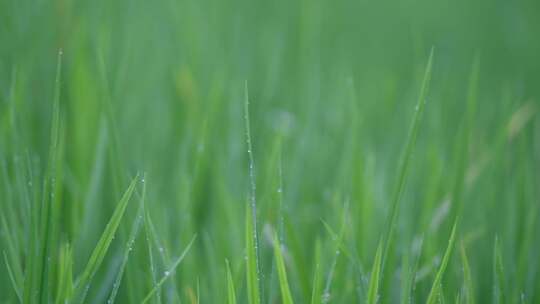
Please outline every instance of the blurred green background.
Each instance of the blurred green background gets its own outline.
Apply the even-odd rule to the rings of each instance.
[[[80,273],[129,181],[137,172],[146,173],[147,205],[160,239],[170,256],[178,256],[195,233],[199,238],[163,291],[163,302],[193,303],[199,289],[201,303],[223,303],[226,295],[225,258],[230,260],[240,303],[245,303],[244,219],[248,190],[248,160],[244,124],[244,84],[248,84],[257,192],[263,295],[263,303],[281,303],[268,232],[282,229],[290,284],[297,303],[309,302],[316,254],[319,250],[324,282],[335,261],[335,269],[327,297],[333,303],[363,302],[371,265],[388,213],[397,177],[399,158],[405,145],[430,48],[434,48],[433,76],[398,220],[396,240],[382,285],[381,303],[396,303],[400,296],[401,257],[417,255],[419,239],[424,238],[413,302],[424,302],[446,245],[454,218],[453,194],[463,185],[463,206],[457,244],[464,244],[470,261],[477,303],[493,302],[493,248],[496,235],[501,243],[508,302],[540,302],[539,223],[540,122],[536,114],[540,92],[540,2],[536,0],[378,1],[326,1],[308,0],[240,1],[201,0],[139,1],[0,0],[0,159],[2,163],[0,202],[6,225],[1,229],[0,250],[6,250],[8,233],[16,238],[17,254],[24,258],[29,231],[28,210],[38,200],[48,149],[57,52],[62,48],[60,168],[60,211],[54,249],[67,242],[74,246],[74,274]],[[103,303],[109,293],[137,204],[133,202],[90,292],[88,302]],[[130,258],[119,301],[137,303],[150,289],[148,258],[142,233]],[[443,283],[445,300],[453,303],[463,284],[461,259],[456,248]],[[0,302],[17,302],[3,262],[0,266]],[[335,255],[335,241],[321,220],[337,231],[345,221],[345,254]],[[468,97],[476,99],[476,109],[467,108]],[[470,82],[476,65],[479,82]],[[277,207],[282,193],[283,208]]]

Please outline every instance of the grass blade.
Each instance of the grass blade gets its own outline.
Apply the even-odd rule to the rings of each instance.
[[[279,279],[282,298],[282,304],[294,304],[292,297],[287,278],[286,270],[280,242],[279,241],[277,235],[274,236],[274,250]]]
[[[77,302],[84,302],[91,281],[103,261],[120,223],[129,202],[138,180],[138,175],[132,181],[128,188],[125,192],[115,210],[102,235],[90,257],[90,258],[79,280],[78,279],[75,295]]]
[[[494,299],[493,303],[502,304],[506,303],[506,295],[504,278],[504,272],[502,256],[500,246],[500,242],[497,236],[495,239],[494,252],[493,268],[494,274]]]
[[[114,303],[123,277],[128,260],[130,252],[132,251],[135,241],[139,233],[139,229],[143,220],[143,216],[145,200],[146,196],[146,189],[145,176],[143,176],[143,187],[141,200],[139,208],[137,212],[136,217],[131,229],[126,248],[125,247],[123,258],[117,276],[113,285],[113,289],[107,303],[109,304]]]
[[[58,286],[56,300],[55,304],[59,304],[66,303],[72,297],[73,289],[73,276],[72,272],[73,266],[73,260],[72,249],[69,244],[64,244],[60,251],[60,255],[59,264],[60,268],[58,272]]]
[[[145,234],[147,245],[149,260],[152,283],[152,286],[157,286],[156,265],[154,260],[154,256],[152,248],[152,242],[158,242],[155,240],[156,236],[153,233],[152,227],[150,225],[150,216],[147,210],[145,208],[144,224]],[[155,292],[156,303],[161,304],[161,293],[159,289]]]
[[[321,297],[322,285],[320,264],[321,254],[321,244],[319,239],[317,239],[315,253],[315,268],[313,277],[313,282],[311,298],[311,304],[320,304],[321,302]]]
[[[16,281],[14,274],[10,265],[5,251],[3,253],[4,260],[8,274],[10,281],[17,297],[20,303],[22,303],[22,297],[21,292]]]
[[[259,261],[257,223],[256,196],[256,189],[253,152],[250,127],[249,110],[249,98],[247,80],[245,83],[245,89],[244,112],[246,135],[246,141],[248,149],[249,165],[250,195],[249,194],[250,206],[247,210],[246,225],[246,238],[247,261],[248,295],[249,304],[260,304],[260,286],[259,273],[260,275]]]
[[[164,275],[160,280],[147,295],[141,303],[143,304],[148,302],[152,297],[172,274],[178,266],[183,260],[189,251],[193,244],[196,238],[196,236],[194,236],[188,244],[187,246],[181,254],[176,260],[170,268],[164,272]]]
[[[248,207],[246,210],[246,230],[245,234],[246,240],[247,264],[246,271],[247,282],[248,296],[248,304],[260,304],[259,285],[259,281],[257,269],[257,264],[256,249],[254,233],[253,220],[252,215]]]
[[[55,183],[56,171],[56,166],[58,158],[58,149],[60,126],[60,111],[59,107],[60,95],[60,88],[62,61],[62,49],[58,53],[55,83],[53,107],[53,111],[49,149],[49,156],[47,166],[47,171],[44,183],[44,190],[40,218],[40,225],[42,233],[40,240],[41,240],[41,262],[38,262],[38,273],[41,272],[38,288],[38,297],[42,303],[48,302],[48,260],[50,248],[50,242],[49,241],[52,223],[51,222],[52,215],[51,207],[54,201],[56,187]]]
[[[236,297],[234,283],[233,278],[231,272],[230,265],[228,260],[226,260],[227,281],[227,288],[228,292],[227,296],[228,300],[227,304],[236,304]]]
[[[446,270],[447,265],[449,261],[454,245],[456,228],[457,224],[457,219],[453,226],[447,248],[444,255],[443,259],[437,273],[430,292],[427,299],[427,304],[433,304],[437,303],[437,299],[439,295],[442,291],[441,287],[442,278]]]
[[[465,293],[465,303],[468,304],[474,304],[474,291],[472,281],[472,277],[468,259],[466,254],[465,247],[465,246],[462,241],[460,248],[461,257],[463,266],[464,281]]]
[[[379,243],[373,264],[368,290],[366,304],[376,304],[378,300],[379,279],[381,271],[382,263],[382,245],[383,244]]]
[[[382,265],[383,271],[390,245],[392,241],[398,214],[399,214],[400,201],[406,184],[409,166],[415,144],[420,126],[420,123],[426,102],[426,97],[430,82],[432,69],[434,49],[432,47],[429,57],[421,87],[420,94],[417,102],[416,109],[405,147],[404,153],[402,157],[397,181],[397,185],[393,196],[389,220],[383,239],[384,247],[382,261]]]

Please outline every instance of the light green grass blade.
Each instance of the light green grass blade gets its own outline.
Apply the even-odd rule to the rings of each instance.
[[[56,299],[56,304],[60,304],[68,302],[72,296],[73,292],[73,273],[72,275],[73,262],[72,247],[68,244],[64,244],[60,251],[57,292]]]
[[[444,255],[443,259],[437,273],[430,292],[427,299],[427,304],[436,304],[437,302],[438,295],[442,292],[441,285],[442,279],[446,270],[447,265],[451,256],[452,251],[454,246],[456,229],[457,223],[457,219],[453,226],[447,248]]]
[[[461,243],[460,250],[462,263],[463,265],[464,284],[465,298],[465,303],[468,304],[474,304],[474,293],[472,276],[465,248],[465,246],[462,241]]]
[[[20,303],[24,302],[23,301],[22,298],[22,294],[18,285],[15,278],[14,274],[10,265],[5,251],[3,253],[4,260],[8,274],[10,281],[17,297]]]
[[[54,89],[54,95],[52,115],[50,140],[49,145],[49,157],[47,163],[47,170],[45,174],[45,179],[43,183],[43,191],[39,219],[40,233],[40,240],[39,251],[35,270],[38,278],[37,287],[37,297],[41,303],[48,302],[49,294],[49,260],[51,231],[54,231],[52,227],[53,224],[51,220],[54,213],[52,209],[54,202],[56,186],[56,166],[58,158],[58,147],[60,128],[60,83],[62,67],[62,51],[58,51],[58,58],[56,68],[56,75]]]
[[[193,237],[186,247],[182,253],[176,260],[170,268],[164,272],[164,275],[157,284],[152,289],[146,296],[141,303],[143,304],[148,302],[159,289],[171,275],[176,269],[183,260],[189,251],[193,244],[196,239],[196,236],[193,236]]]
[[[500,242],[497,236],[495,240],[493,259],[494,291],[494,299],[493,303],[502,304],[506,303],[506,293],[505,282],[504,280],[505,276],[503,265],[502,255],[500,247]]]
[[[311,304],[320,304],[321,302],[322,296],[321,291],[322,293],[322,280],[320,263],[321,257],[321,244],[320,239],[317,239],[316,243],[315,254],[315,266],[313,278],[313,282],[311,298]]]
[[[250,126],[249,109],[249,100],[248,85],[246,80],[244,91],[244,115],[246,135],[247,150],[249,159],[249,170],[250,192],[249,198],[250,204],[247,209],[246,222],[246,231],[247,269],[248,300],[250,304],[260,304],[260,280],[259,276],[260,272],[259,263],[259,253],[257,225],[256,192],[256,188],[254,162],[252,143]]]
[[[21,267],[21,262],[20,258],[18,254],[18,249],[15,242],[14,236],[9,228],[6,220],[3,214],[1,214],[0,218],[6,241],[5,247],[7,251],[3,251],[4,260],[7,268],[9,277],[15,291],[21,303],[22,303],[22,288],[24,288],[24,278],[23,271]]]
[[[146,188],[145,175],[143,175],[142,181],[143,187],[141,199],[139,209],[137,212],[128,240],[120,267],[112,289],[111,294],[107,303],[110,304],[114,303],[121,283],[130,254],[133,249],[134,244],[138,236],[141,224],[143,220],[143,216],[145,200],[146,196]]]
[[[247,262],[246,269],[246,273],[248,297],[248,304],[260,304],[259,285],[259,281],[257,267],[256,247],[254,233],[253,220],[250,208],[246,208],[246,226],[245,230],[246,246]]]
[[[75,300],[81,303],[83,303],[90,286],[91,280],[101,265],[118,228],[125,211],[129,202],[138,180],[138,175],[132,181],[122,197],[116,208],[93,252],[92,253],[88,262],[79,280],[77,281],[75,295]]]
[[[276,260],[276,265],[277,267],[281,293],[282,303],[285,304],[292,304],[294,303],[291,292],[289,287],[284,260],[282,253],[281,245],[276,234],[274,237],[274,252]]]
[[[412,156],[420,126],[421,118],[425,107],[427,94],[431,78],[434,50],[432,47],[425,71],[415,112],[403,155],[401,161],[395,192],[393,193],[392,204],[391,204],[389,221],[383,238],[384,246],[382,262],[383,271],[388,253],[393,237],[401,200],[406,183],[408,174],[410,161]]]
[[[372,270],[368,290],[366,304],[376,304],[378,300],[379,282],[382,264],[382,246],[381,242],[379,242],[372,268]]]
[[[147,246],[149,259],[152,286],[157,286],[156,263],[155,265],[152,242],[157,242],[150,223],[150,215],[147,209],[145,207],[144,216],[144,227]],[[155,294],[156,303],[161,303],[161,291],[162,290],[158,289]]]
[[[227,294],[228,304],[236,304],[236,296],[235,291],[234,282],[231,271],[229,262],[230,261],[226,260],[227,284],[227,288],[228,292]]]

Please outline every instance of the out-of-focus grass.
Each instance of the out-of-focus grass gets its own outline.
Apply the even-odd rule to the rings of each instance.
[[[537,114],[540,95],[540,5],[538,1],[497,2],[485,0],[461,1],[246,1],[190,0],[150,1],[1,0],[0,9],[0,303],[76,302],[159,303],[256,303],[362,303],[457,302],[536,303],[540,301],[539,224],[540,121]],[[430,86],[424,97],[420,90],[428,62],[432,62]],[[426,101],[422,116],[415,120],[415,106]],[[417,126],[413,141],[408,134],[410,124]],[[249,85],[249,110],[246,106],[246,81]],[[57,56],[59,50],[63,51],[61,68]],[[246,143],[246,125],[249,129],[249,149]]]

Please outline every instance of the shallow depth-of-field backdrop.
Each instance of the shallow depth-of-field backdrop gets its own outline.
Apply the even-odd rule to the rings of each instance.
[[[323,1],[173,0],[153,1],[131,0],[0,0],[0,303],[321,303],[540,303],[540,3],[536,0],[385,0]]]

